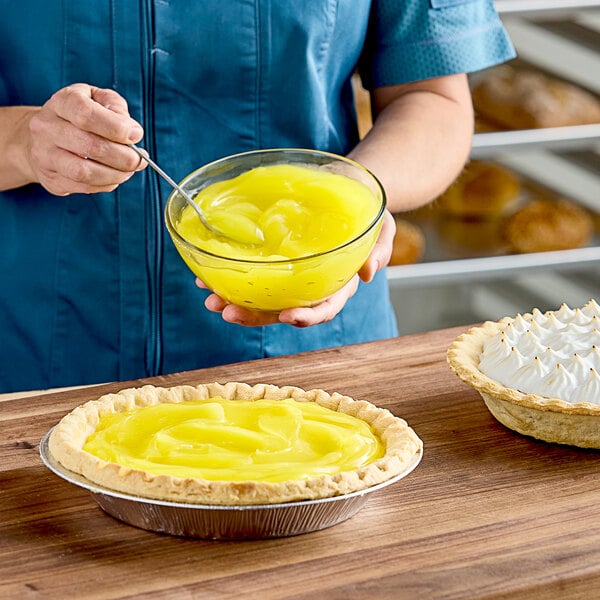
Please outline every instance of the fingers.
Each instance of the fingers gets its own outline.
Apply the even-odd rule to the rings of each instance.
[[[236,305],[228,303],[216,294],[211,294],[206,298],[205,303],[206,308],[213,312],[219,312],[224,321],[244,326],[251,327],[274,324],[279,322],[277,313],[270,313],[262,311],[252,311]]]
[[[299,308],[287,309],[279,314],[279,321],[285,323],[302,328],[331,321],[343,308],[348,300],[355,294],[358,288],[359,280],[359,276],[354,276],[343,288],[318,305],[308,308]]]
[[[308,308],[297,308],[287,309],[278,314],[259,311],[254,311],[228,303],[216,294],[209,295],[205,301],[205,305],[208,310],[221,313],[223,320],[240,325],[249,327],[283,323],[302,328],[330,321],[343,309],[348,299],[354,295],[358,287],[359,279],[357,275],[340,290],[316,306]],[[206,287],[200,280],[196,280],[196,285],[201,288],[206,289]]]
[[[139,141],[143,135],[143,129],[129,115],[126,101],[113,90],[95,88],[86,84],[74,84],[56,92],[30,121],[29,126],[30,143],[29,148],[30,163],[38,181],[53,194],[66,195],[70,193],[91,193],[114,190],[117,186],[126,181],[137,171],[146,167],[146,163],[126,144]]]
[[[121,144],[134,143],[139,141],[143,134],[141,126],[129,116],[126,102],[122,97],[112,90],[104,90],[83,84],[74,84],[55,93],[48,103],[58,116],[82,131],[96,134],[101,138]]]
[[[106,108],[118,114],[129,116],[128,106],[126,100],[115,91],[110,89],[91,87],[91,94],[94,101]],[[139,140],[130,140],[134,143]]]
[[[371,281],[377,272],[385,267],[389,262],[392,254],[394,237],[396,230],[396,226],[394,218],[390,212],[386,210],[384,214],[381,231],[372,251],[367,260],[358,273],[359,277],[367,283]]]
[[[114,170],[92,160],[84,158],[58,148],[53,151],[52,161],[40,161],[38,168],[41,183],[55,195],[65,196],[74,193],[83,193],[87,194],[112,191],[122,183],[128,180],[134,173],[133,171],[123,172]]]

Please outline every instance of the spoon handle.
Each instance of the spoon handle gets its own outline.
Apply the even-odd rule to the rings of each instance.
[[[144,160],[164,179],[175,189],[181,194],[186,201],[195,211],[198,215],[204,226],[211,231],[215,231],[213,227],[208,224],[204,214],[198,205],[177,183],[150,158],[145,150],[140,148],[133,144],[128,145]]]

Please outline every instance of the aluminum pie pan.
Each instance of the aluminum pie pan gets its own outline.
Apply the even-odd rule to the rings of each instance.
[[[184,503],[141,497],[120,492],[101,486],[63,467],[50,453],[48,443],[52,429],[41,439],[39,448],[41,460],[49,470],[68,482],[91,492],[93,498],[104,512],[129,525],[154,532],[185,537],[218,540],[266,539],[298,535],[325,529],[351,518],[365,505],[371,494],[398,481],[411,473],[419,464],[422,458],[422,449],[418,452],[404,471],[386,481],[363,490],[347,494],[320,499],[271,504],[231,506]]]

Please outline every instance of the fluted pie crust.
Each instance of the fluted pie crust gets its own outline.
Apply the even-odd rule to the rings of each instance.
[[[367,401],[358,401],[338,393],[331,394],[319,389],[306,391],[297,387],[261,384],[252,386],[243,383],[232,382],[224,384],[214,383],[166,388],[150,386],[126,389],[114,394],[108,394],[80,406],[64,417],[53,430],[49,439],[49,449],[53,457],[65,468],[81,475],[93,482],[109,489],[141,497],[188,503],[216,505],[244,505],[276,503],[324,498],[359,491],[388,480],[404,472],[415,460],[422,451],[422,441],[403,419]],[[367,465],[352,471],[314,477],[309,479],[277,483],[250,481],[234,482],[175,477],[168,475],[157,475],[104,461],[83,450],[86,440],[95,431],[101,415],[162,403],[174,403],[189,400],[214,398],[218,396],[230,400],[286,399],[291,398],[299,402],[313,402],[333,410],[351,415],[367,422],[386,447],[384,456]]]
[[[534,394],[527,394],[506,386],[484,374],[478,367],[484,342],[502,331],[513,319],[508,317],[496,322],[487,322],[480,326],[472,328],[455,339],[447,350],[447,361],[452,371],[463,381],[479,392],[489,410],[498,421],[518,433],[548,442],[564,444],[587,448],[600,448],[600,406],[589,402],[570,403],[557,398],[549,398]]]

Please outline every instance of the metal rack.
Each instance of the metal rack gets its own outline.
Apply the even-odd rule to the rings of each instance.
[[[497,10],[502,16],[511,15],[538,15],[544,13],[550,13],[556,16],[578,12],[589,8],[593,9],[599,6],[598,0],[495,0],[494,4]]]

